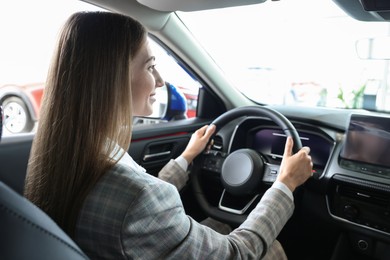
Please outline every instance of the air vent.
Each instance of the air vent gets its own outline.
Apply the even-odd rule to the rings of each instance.
[[[383,207],[387,207],[390,206],[390,201],[389,194],[385,194],[377,191],[367,189],[367,188],[351,186],[347,185],[339,185],[338,187],[338,191],[341,196],[344,196],[350,198],[355,199],[362,202],[366,202],[375,205]]]
[[[218,150],[218,151],[222,150],[223,146],[223,142],[222,137],[217,135],[217,136],[214,137],[214,141],[213,148],[214,150]]]

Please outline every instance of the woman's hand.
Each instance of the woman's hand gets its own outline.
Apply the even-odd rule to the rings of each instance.
[[[276,180],[283,182],[292,192],[297,187],[305,182],[312,174],[312,169],[313,165],[311,157],[309,154],[311,149],[308,147],[303,147],[294,155],[292,151],[293,145],[293,141],[291,137],[287,137],[284,153],[280,169],[280,172]]]
[[[189,164],[193,161],[195,157],[205,149],[209,142],[209,140],[212,135],[215,131],[216,128],[215,125],[206,125],[204,126],[193,133],[189,142],[186,148],[182,154],[182,156],[186,159]]]

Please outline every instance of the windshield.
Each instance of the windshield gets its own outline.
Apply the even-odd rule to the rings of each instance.
[[[352,19],[331,1],[293,0],[295,1],[270,1],[256,5],[195,12],[178,12],[177,14],[225,73],[234,86],[249,98],[261,104],[289,104],[307,106],[318,106],[344,108],[360,108],[379,111],[390,111],[390,99],[388,83],[388,61],[360,59],[356,52],[356,41],[360,39],[388,36],[390,31],[389,23],[362,22]]]

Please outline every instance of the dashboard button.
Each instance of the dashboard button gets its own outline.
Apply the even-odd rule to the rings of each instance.
[[[362,239],[358,241],[358,248],[363,251],[367,250],[368,248],[368,242]]]

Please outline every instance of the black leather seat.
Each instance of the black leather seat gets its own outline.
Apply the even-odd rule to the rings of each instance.
[[[35,205],[2,182],[0,180],[0,259],[21,260],[27,259],[32,260],[36,259],[43,260],[68,260],[89,259],[76,244],[70,238],[51,218]],[[2,119],[2,115],[0,112],[0,138],[1,140]],[[0,164],[0,168],[7,168]]]
[[[6,185],[22,195],[24,187],[24,181],[26,176],[28,160],[29,159],[30,151],[32,145],[33,135],[27,136],[14,136],[9,136],[6,141],[3,140],[0,144],[0,181],[6,184]]]

